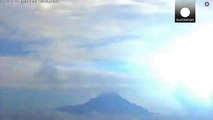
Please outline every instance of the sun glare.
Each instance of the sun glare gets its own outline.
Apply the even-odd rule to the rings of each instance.
[[[200,27],[186,36],[175,40],[168,48],[164,48],[164,52],[157,53],[151,60],[151,65],[159,79],[163,80],[171,89],[175,89],[180,86],[182,87],[194,95],[201,98],[203,100],[209,100],[210,98],[213,94],[213,63],[213,43],[212,39],[213,39],[210,28],[212,29],[213,25],[205,25],[201,27]]]

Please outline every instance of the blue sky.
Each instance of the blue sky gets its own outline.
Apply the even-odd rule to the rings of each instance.
[[[61,105],[82,103],[93,97],[98,95],[102,92],[114,91],[119,93],[123,96],[131,101],[143,106],[154,112],[162,114],[175,114],[189,116],[194,114],[193,109],[200,109],[204,117],[213,112],[211,108],[212,104],[213,89],[210,87],[213,85],[211,72],[213,65],[211,61],[213,49],[210,47],[213,45],[211,32],[213,24],[212,7],[206,8],[201,0],[197,2],[197,22],[194,24],[178,24],[174,23],[174,1],[160,0],[120,0],[116,1],[112,0],[62,0],[58,3],[48,4],[1,4],[0,13],[0,67],[1,75],[0,80],[2,110],[7,109],[15,109],[19,110],[24,103],[27,103],[26,107],[33,108],[53,108]],[[46,104],[50,102],[53,98],[56,103]],[[14,108],[13,102],[19,104]],[[39,99],[35,104],[34,99]]]

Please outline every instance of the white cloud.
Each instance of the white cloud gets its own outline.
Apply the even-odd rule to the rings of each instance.
[[[125,88],[131,87],[127,85],[130,81],[130,80],[129,76],[122,73],[110,71],[99,70],[95,68],[81,68],[69,66],[63,66],[57,65],[59,66],[52,65],[49,63],[44,63],[25,57],[2,57],[0,58],[1,64],[0,68],[1,72],[1,82],[0,86],[3,87],[21,88],[34,89],[42,90],[43,89],[47,90],[51,89],[56,90],[68,90],[77,89],[81,90],[88,89],[113,90]]]
[[[37,72],[40,66],[40,64],[39,62],[27,57],[0,57],[1,64],[0,65],[1,75],[0,79],[1,83],[1,86],[8,87],[20,87],[20,85],[28,85],[29,83],[34,81],[33,75]]]

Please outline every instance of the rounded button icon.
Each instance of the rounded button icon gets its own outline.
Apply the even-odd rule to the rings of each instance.
[[[205,6],[207,7],[211,4],[209,2],[205,2]]]
[[[190,11],[189,8],[182,8],[180,12],[181,16],[186,18],[187,17],[190,15]]]

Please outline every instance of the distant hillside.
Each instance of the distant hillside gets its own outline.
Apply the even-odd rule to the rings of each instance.
[[[139,115],[146,116],[151,114],[149,111],[144,108],[130,102],[123,98],[119,95],[115,93],[106,93],[108,94],[103,94],[91,100],[84,104],[72,106],[66,106],[58,108],[57,110],[68,113],[77,114],[84,114],[91,113],[95,112],[105,114],[117,115],[122,114],[122,115],[126,114],[135,115]]]

